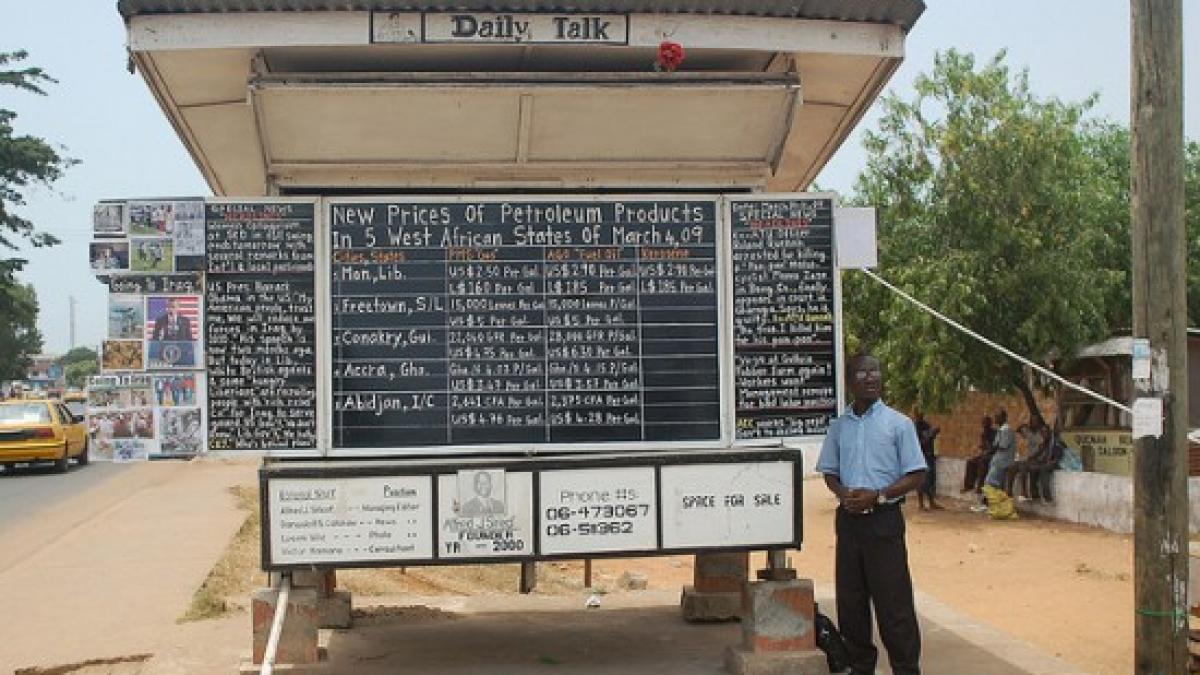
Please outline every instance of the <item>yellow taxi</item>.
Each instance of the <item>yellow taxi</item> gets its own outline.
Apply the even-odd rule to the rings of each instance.
[[[72,457],[81,465],[88,464],[88,442],[83,416],[72,413],[62,402],[53,400],[10,400],[0,402],[0,465],[37,462],[52,462],[58,472],[68,471]]]

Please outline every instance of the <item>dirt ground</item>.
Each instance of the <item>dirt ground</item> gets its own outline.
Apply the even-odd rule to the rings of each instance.
[[[1098,675],[1115,675],[1132,672],[1132,538],[1095,529],[1036,519],[997,523],[967,509],[967,502],[943,502],[949,507],[943,511],[925,512],[906,504],[910,561],[916,588],[965,615]],[[404,595],[435,596],[515,593],[519,574],[517,565],[479,565],[456,567],[353,570],[339,571],[339,586],[353,591],[357,607],[369,607],[372,597]],[[265,575],[257,569],[258,527],[252,516],[198,595],[190,619],[226,612],[241,612],[251,589],[265,584]],[[805,482],[805,547],[789,555],[800,575],[822,583],[833,584],[833,519],[835,503],[819,481]],[[593,590],[616,590],[627,571],[645,574],[650,589],[673,590],[691,582],[693,571],[690,556],[593,561]],[[538,594],[579,594],[581,604],[589,593],[584,586],[582,561],[539,563]],[[759,557],[751,565],[762,565]]]

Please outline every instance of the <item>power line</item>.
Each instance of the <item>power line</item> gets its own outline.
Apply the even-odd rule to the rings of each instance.
[[[1063,385],[1123,411],[1132,414],[1132,409],[1128,406],[1066,379],[1054,372],[968,328],[935,310],[882,278],[868,269],[860,268],[860,271],[890,290],[934,317],[989,347],[1006,355],[1026,365]]]

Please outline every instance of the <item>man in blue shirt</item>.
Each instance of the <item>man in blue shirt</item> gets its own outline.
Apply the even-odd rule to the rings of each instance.
[[[840,628],[851,655],[852,675],[873,675],[879,653],[873,643],[871,615],[872,602],[878,617],[879,630],[895,675],[919,675],[920,639],[905,541],[905,525],[900,505],[905,495],[922,485],[927,467],[911,420],[880,401],[884,381],[878,359],[865,354],[852,359],[849,370],[849,388],[854,397],[852,406],[832,423],[822,446],[817,468],[840,503],[836,516],[836,603]]]

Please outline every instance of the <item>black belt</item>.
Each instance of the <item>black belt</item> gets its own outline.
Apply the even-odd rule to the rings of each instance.
[[[902,497],[897,500],[881,504],[874,505],[870,510],[859,513],[850,512],[840,505],[840,509],[849,515],[854,516],[865,516],[880,512],[885,512],[899,509],[901,505],[905,502],[905,497]]]

